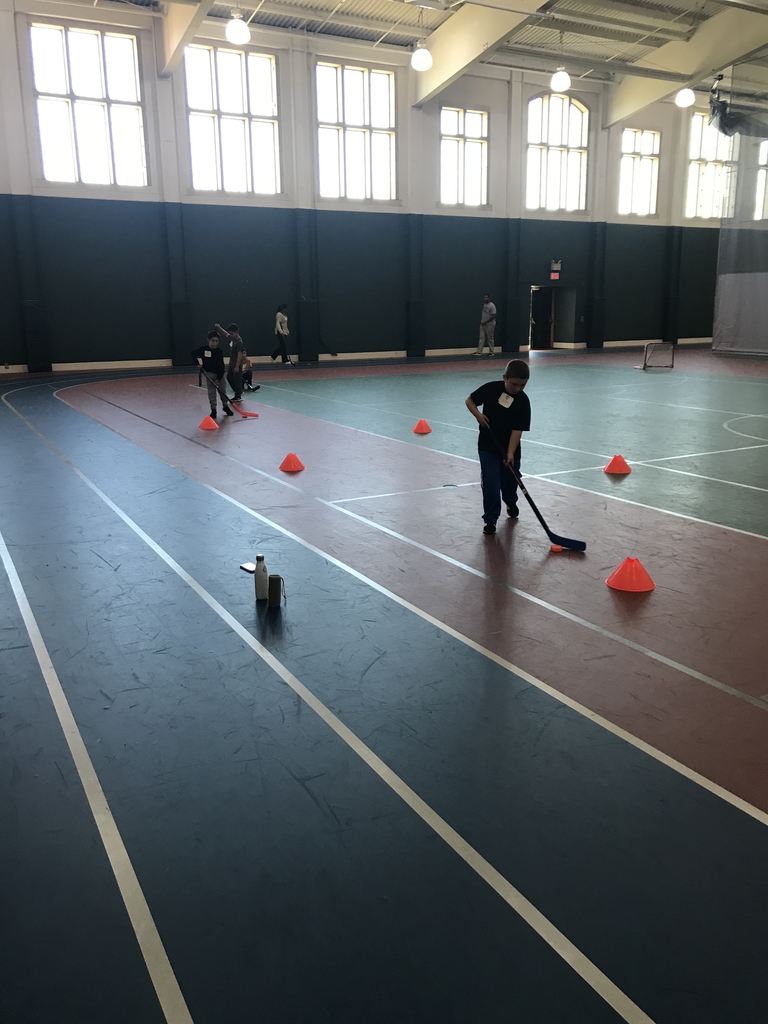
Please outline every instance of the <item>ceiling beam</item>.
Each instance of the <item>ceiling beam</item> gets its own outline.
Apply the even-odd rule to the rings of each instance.
[[[432,69],[417,74],[415,106],[419,106],[437,95],[464,72],[468,67],[485,54],[491,52],[504,40],[539,6],[541,0],[515,0],[516,14],[506,10],[498,10],[467,3],[434,31],[426,41],[433,58]]]
[[[185,47],[190,43],[214,4],[215,0],[200,0],[196,6],[186,3],[169,3],[165,5],[163,20],[163,42],[164,64],[159,76],[168,77],[180,62]]]
[[[575,57],[555,51],[548,51],[537,48],[507,44],[496,51],[487,63],[523,70],[539,71],[550,74],[565,61],[569,70],[582,70],[586,73],[592,71],[612,77],[625,75],[666,80],[675,83],[680,87],[688,82],[688,76],[680,73],[651,70],[622,62],[597,59],[581,56]]]
[[[768,18],[762,15],[731,8],[722,11],[702,24],[688,42],[669,42],[649,56],[632,63],[637,66],[660,71],[673,71],[687,75],[689,84],[696,85],[737,61],[745,60],[768,45]],[[607,106],[606,127],[622,122],[655,102],[668,98],[674,93],[667,81],[655,81],[651,79],[627,78],[612,89]]]
[[[411,25],[393,18],[388,20],[332,12],[327,9],[301,6],[278,2],[278,0],[267,0],[259,6],[258,12],[250,24],[259,23],[259,15],[272,15],[294,19],[297,23],[306,24],[322,23],[344,27],[366,29],[376,33],[391,32],[396,35],[410,37],[417,39],[423,35],[423,30],[416,25]]]

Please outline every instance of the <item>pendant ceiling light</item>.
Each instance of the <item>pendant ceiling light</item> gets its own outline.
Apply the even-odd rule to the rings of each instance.
[[[426,46],[424,39],[423,28],[423,10],[419,9],[419,27],[421,30],[421,36],[411,56],[411,65],[414,70],[421,72],[429,70],[433,64],[432,54]]]
[[[684,88],[679,90],[675,97],[675,102],[678,107],[685,108],[692,106],[694,103],[696,98],[693,90],[689,88]]]
[[[563,93],[568,91],[571,86],[571,77],[562,65],[556,71],[552,76],[550,83],[551,89],[557,93]]]
[[[250,41],[251,35],[250,28],[243,19],[242,12],[240,9],[233,9],[231,20],[226,24],[225,34],[228,41],[235,45],[242,45],[246,44]]]

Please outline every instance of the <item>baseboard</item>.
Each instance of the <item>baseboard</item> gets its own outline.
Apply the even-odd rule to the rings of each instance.
[[[586,343],[564,343],[562,342],[558,343],[556,342],[551,346],[555,349],[566,350],[575,350],[584,349],[587,347]]]
[[[0,365],[0,376],[5,374],[10,375],[14,375],[28,372],[28,366],[25,364],[9,364],[11,365],[4,366]]]
[[[685,338],[678,339],[677,346],[711,346],[713,341],[712,337],[706,337],[704,338]]]
[[[643,348],[648,344],[661,344],[663,339],[659,338],[652,339],[629,341],[606,341],[603,345],[604,348],[615,348],[636,349]],[[677,342],[677,346],[711,346],[712,342],[712,337],[707,338],[680,338]]]
[[[60,363],[52,363],[52,370],[56,372],[88,370],[134,369],[145,368],[156,368],[169,367],[173,365],[171,359],[160,359],[158,360],[130,360]]]
[[[400,359],[408,357],[406,350],[393,350],[395,351],[351,352],[340,352],[337,357],[333,356],[329,353],[321,352],[319,355],[319,361],[323,362],[328,361],[332,361],[338,358],[344,360],[369,360]]]

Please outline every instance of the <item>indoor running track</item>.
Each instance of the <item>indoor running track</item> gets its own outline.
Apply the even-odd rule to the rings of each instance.
[[[565,702],[494,654],[336,557],[292,535],[283,522],[303,495],[285,490],[258,514],[63,404],[43,384],[10,394],[0,409],[0,546],[6,571],[0,578],[2,695],[3,911],[0,1020],[21,1024],[316,1022],[460,1022],[720,1024],[759,1021],[768,1002],[765,814],[746,811],[628,739],[572,699]],[[252,580],[236,568],[258,550],[289,580],[286,610],[276,615],[254,606]]]

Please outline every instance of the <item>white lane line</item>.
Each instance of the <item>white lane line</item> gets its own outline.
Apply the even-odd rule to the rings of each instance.
[[[689,477],[750,490],[764,493],[768,493],[768,488],[760,487],[756,485],[751,485],[729,480],[726,480],[692,472],[676,469],[672,467],[664,466],[643,462],[632,462],[632,464]]]
[[[688,454],[671,456],[655,459],[645,459],[639,464],[648,465],[655,463],[676,460],[739,452],[747,450],[753,450],[768,447],[768,442],[750,446],[739,446],[734,448],[715,450],[716,451],[699,452]],[[631,464],[633,460],[628,460]]]
[[[565,706],[711,793],[765,825],[768,825],[768,814],[644,741],[618,726],[521,668],[515,665],[373,580],[339,559],[222,491],[180,470],[186,476],[225,501],[324,559],[452,637],[519,677]],[[80,471],[42,434],[19,412],[6,402],[9,409],[16,415],[49,447],[68,465],[81,476]],[[670,513],[680,518],[691,519],[679,513]],[[641,504],[623,499],[616,499],[631,504]],[[749,534],[759,539],[767,539],[755,534]],[[718,525],[695,520],[706,525]],[[658,510],[642,505],[654,511]],[[574,487],[581,491],[586,489]]]
[[[481,570],[460,561],[442,552],[414,540],[353,511],[339,506],[333,506],[340,512],[397,540],[424,552],[481,579],[500,586],[523,599],[603,636],[651,659],[765,711],[768,707],[763,701],[650,649],[644,646],[509,584],[495,579]],[[327,505],[323,499],[316,499]]]
[[[763,701],[635,642],[509,584],[499,582],[505,589],[526,600],[646,656],[740,700],[766,711],[768,707]],[[328,507],[350,516],[366,525],[492,583],[498,582],[484,572],[457,560],[437,550],[424,545],[338,504],[301,490],[296,485],[233,459],[240,464],[260,475],[298,491]],[[688,520],[692,517],[656,509],[665,514],[671,514]],[[621,499],[615,499],[646,508],[654,507]],[[574,488],[592,494],[601,494],[585,488]],[[546,482],[546,478],[528,475],[528,479],[541,479]],[[747,532],[728,527],[722,527],[741,533]],[[715,525],[702,520],[693,520],[708,525]],[[563,481],[562,486],[572,486]],[[748,535],[765,539],[756,534]],[[562,481],[550,481],[557,484]],[[14,408],[7,402],[9,408]]]
[[[730,424],[746,419],[759,418],[763,418],[752,414],[745,414],[743,415],[737,416],[727,421],[722,424],[723,428],[727,431],[741,437],[758,440],[765,441],[764,437],[747,433],[734,429]]]
[[[581,472],[594,471],[598,470],[603,471],[605,464],[601,463],[600,465],[575,468],[557,471],[548,471],[541,473],[534,474],[530,473],[525,474],[526,479],[538,479],[546,481],[550,477],[572,474]]]
[[[653,1024],[655,1023],[516,888],[412,789],[285,666],[265,647],[199,583],[50,441],[28,424],[79,478],[240,637],[243,642],[255,652],[332,730],[408,806],[473,870],[628,1024]],[[188,1017],[176,1016],[167,1020],[180,1023],[192,1020]],[[89,757],[80,738],[83,755]]]
[[[192,1019],[172,968],[143,892],[62,687],[4,538],[0,532],[0,555],[47,688],[115,878],[155,990],[168,1024],[192,1024]]]
[[[480,481],[473,482],[443,485],[432,487],[410,490],[352,497],[345,499],[333,499],[328,504],[343,504],[351,502],[371,500],[378,498],[383,498],[395,496],[401,496],[467,487],[475,487],[480,486]]]
[[[658,402],[653,401],[612,396],[605,396],[609,399],[637,404],[644,404],[668,408],[724,414],[733,416],[748,415],[760,418],[767,418],[768,414],[755,413],[747,414],[736,412],[732,410],[713,409],[706,407],[700,407],[688,405]]]

